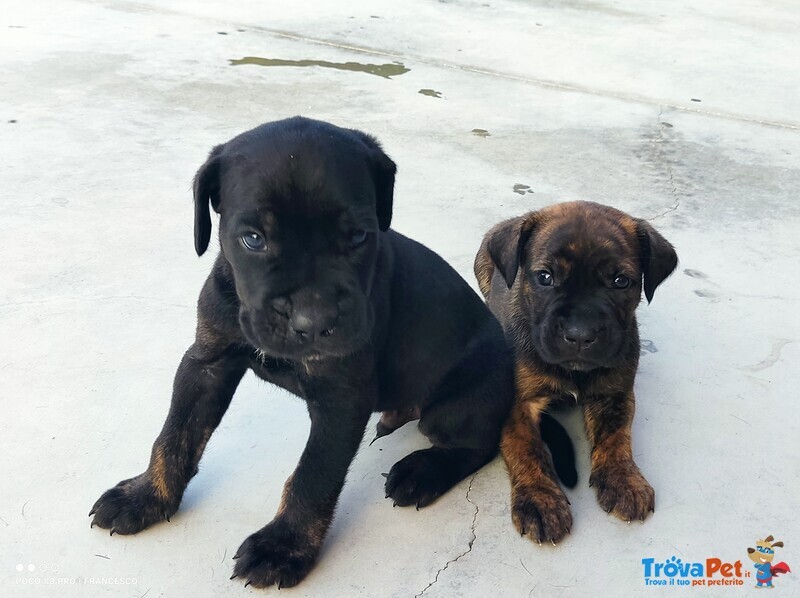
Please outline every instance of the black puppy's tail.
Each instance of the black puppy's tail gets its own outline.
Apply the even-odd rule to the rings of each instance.
[[[574,447],[564,427],[556,420],[548,414],[542,414],[540,427],[542,439],[548,447],[552,456],[553,463],[556,474],[563,484],[569,488],[573,488],[577,483],[577,476]]]

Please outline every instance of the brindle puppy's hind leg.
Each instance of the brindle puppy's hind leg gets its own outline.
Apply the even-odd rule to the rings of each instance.
[[[453,370],[448,374],[432,398],[422,409],[419,430],[433,442],[434,447],[409,454],[393,466],[386,480],[386,494],[393,499],[396,505],[423,507],[431,503],[457,483],[490,461],[497,453],[501,428],[513,401],[513,367],[510,357],[504,353],[505,347],[487,343],[472,352]]]

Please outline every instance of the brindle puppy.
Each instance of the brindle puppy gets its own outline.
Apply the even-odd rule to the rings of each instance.
[[[631,426],[634,414],[634,380],[641,351],[635,313],[643,289],[649,303],[657,287],[676,267],[677,257],[673,247],[644,220],[636,219],[618,210],[591,202],[573,202],[556,205],[499,223],[486,234],[475,261],[475,272],[480,288],[516,350],[517,401],[503,434],[501,448],[512,478],[512,518],[520,534],[555,543],[571,530],[572,520],[568,500],[556,480],[553,464],[543,445],[539,420],[550,407],[579,404],[582,408],[591,449],[591,486],[595,486],[600,506],[624,520],[643,519],[654,509],[654,492],[633,461],[631,446]],[[554,452],[555,471],[563,457]]]

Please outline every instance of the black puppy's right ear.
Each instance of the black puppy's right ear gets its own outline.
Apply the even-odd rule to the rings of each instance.
[[[397,171],[396,165],[379,147],[379,154],[374,157],[373,166],[373,176],[375,180],[376,190],[376,211],[379,227],[382,232],[388,230],[391,224],[393,208],[393,195],[396,171]]]
[[[392,218],[394,185],[397,168],[395,164],[383,150],[379,142],[374,137],[356,129],[350,130],[359,137],[367,147],[369,151],[368,159],[373,180],[375,185],[376,203],[376,214],[380,230],[385,231],[390,227]]]
[[[194,209],[194,244],[198,256],[203,255],[209,245],[211,233],[211,222],[209,204],[218,212],[220,195],[220,154],[223,146],[216,146],[210,153],[208,159],[200,168],[196,174],[193,181]]]
[[[534,211],[527,215],[502,222],[494,227],[487,235],[486,248],[494,263],[502,275],[508,287],[512,286],[516,278],[519,267],[522,261],[525,246],[536,226],[537,216]]]

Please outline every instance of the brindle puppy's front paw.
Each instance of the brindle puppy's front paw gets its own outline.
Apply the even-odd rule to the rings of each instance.
[[[316,562],[322,539],[322,533],[316,534],[307,530],[297,529],[281,520],[277,519],[249,537],[242,544],[233,558],[237,561],[231,579],[240,578],[246,580],[245,586],[251,585],[260,589],[276,584],[279,589],[295,586],[304,579]]]
[[[133,478],[122,481],[101,495],[90,511],[89,516],[94,515],[91,525],[110,530],[111,535],[116,533],[124,535],[136,533],[155,523],[169,518],[177,509],[177,504],[172,505],[159,498],[146,473]]]
[[[546,542],[557,543],[570,532],[573,522],[568,499],[561,488],[554,482],[546,480],[534,486],[514,487],[512,494],[512,520],[518,532],[522,535],[527,535],[540,544]]]
[[[597,499],[602,508],[608,512],[613,512],[616,516],[625,521],[639,520],[643,522],[650,512],[654,512],[655,492],[651,486],[638,470],[634,463],[607,466],[592,472],[590,479],[590,484],[596,487]]]

